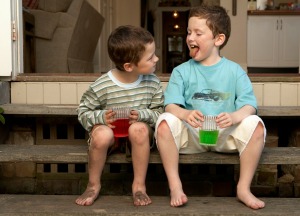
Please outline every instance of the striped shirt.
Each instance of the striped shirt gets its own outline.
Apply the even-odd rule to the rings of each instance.
[[[140,75],[139,79],[133,83],[127,84],[119,82],[113,75],[111,71],[99,77],[94,83],[93,82],[82,96],[79,106],[77,109],[78,116],[78,120],[87,131],[91,131],[94,125],[101,124],[105,124],[104,114],[106,110],[115,107],[129,107],[133,110],[137,110],[139,113],[139,117],[137,121],[146,123],[153,127],[154,127],[158,117],[163,111],[164,97],[162,88],[159,78],[154,74],[144,75]]]

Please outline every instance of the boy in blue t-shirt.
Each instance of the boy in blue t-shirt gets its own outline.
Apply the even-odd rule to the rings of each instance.
[[[250,190],[250,186],[264,147],[266,131],[263,121],[256,114],[257,106],[251,83],[245,71],[237,64],[219,55],[220,49],[225,46],[230,35],[230,18],[224,8],[217,6],[201,6],[190,9],[186,40],[192,59],[174,68],[165,93],[165,112],[158,119],[155,133],[157,144],[168,180],[171,198],[170,206],[180,206],[186,204],[188,199],[183,190],[178,170],[179,154],[190,154],[208,151],[225,152],[240,152],[240,175],[237,187],[237,198],[251,209],[259,209],[264,207],[265,203],[253,195]],[[217,116],[216,121],[219,131],[218,140],[216,146],[210,147],[199,144],[199,129],[203,125],[204,115],[212,115]]]

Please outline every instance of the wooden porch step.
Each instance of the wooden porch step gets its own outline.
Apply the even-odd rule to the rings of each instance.
[[[1,106],[4,110],[4,114],[23,115],[50,115],[77,116],[76,108],[79,106],[75,105],[45,105],[41,104],[39,105],[17,104],[2,104]],[[258,115],[262,117],[285,117],[300,116],[300,106],[258,106]]]
[[[87,146],[81,145],[20,145],[0,144],[0,162],[24,162],[49,163],[88,163],[87,152]],[[260,164],[300,164],[300,148],[296,147],[270,147],[266,147],[263,152],[260,162]],[[180,163],[185,164],[239,164],[239,158],[238,154],[229,154],[210,152],[205,152],[205,153],[186,155],[180,155]],[[132,163],[126,157],[125,153],[116,153],[109,156],[106,163]],[[150,157],[150,163],[155,164],[161,164],[160,154],[156,151],[152,151]]]
[[[24,216],[29,215],[62,215],[66,216],[71,215],[109,215],[120,216],[131,215],[148,216],[146,215],[157,216],[171,215],[176,216],[204,216],[208,215],[221,216],[249,216],[253,215],[268,216],[283,216],[287,215],[292,216],[296,216],[300,215],[300,207],[299,209],[300,198],[260,198],[266,202],[266,208],[258,210],[252,210],[236,200],[234,197],[189,197],[189,201],[188,204],[180,208],[169,207],[169,197],[156,196],[152,197],[152,204],[148,206],[134,207],[132,203],[132,196],[100,196],[92,206],[77,206],[74,202],[77,196],[75,195],[8,195],[2,194],[0,197],[1,208],[0,209],[0,214],[13,216],[20,215]]]
[[[73,74],[67,73],[24,73],[18,75],[14,81],[21,82],[94,82],[98,78],[105,73],[71,73]],[[300,73],[283,73],[285,72],[280,73],[276,72],[277,73],[263,73],[248,73],[249,79],[250,77],[251,82],[300,82]],[[161,82],[168,82],[171,74],[157,74]]]

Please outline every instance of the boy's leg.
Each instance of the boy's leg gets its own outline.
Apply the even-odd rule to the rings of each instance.
[[[264,128],[261,122],[259,122],[250,140],[240,157],[240,176],[239,181],[237,185],[237,198],[242,202],[249,207],[253,209],[259,209],[264,207],[265,203],[257,198],[251,193],[250,188],[253,176],[254,176],[256,169],[260,159],[260,157],[264,147]]]
[[[144,123],[140,122],[136,122],[130,126],[129,131],[129,137],[131,145],[131,150],[132,162],[134,173],[134,177],[132,185],[132,189],[133,199],[134,205],[139,206],[143,206],[148,205],[152,203],[151,199],[148,196],[146,192],[146,184],[145,184],[150,154],[150,138],[149,140],[150,128]]]
[[[88,165],[89,181],[86,189],[84,193],[75,200],[76,204],[85,206],[92,205],[97,198],[99,194],[101,187],[101,176],[106,160],[107,153],[108,149],[113,143],[113,131],[106,126],[100,125],[102,126],[96,126],[94,127],[90,137],[91,138],[90,143],[88,154]]]
[[[180,180],[178,167],[179,165],[179,153],[172,134],[170,129],[168,125],[164,119],[157,127],[157,144],[163,164],[168,180],[170,190],[170,194],[171,198],[170,205],[174,207],[180,206],[187,203],[188,199],[184,192],[183,192],[181,180]]]

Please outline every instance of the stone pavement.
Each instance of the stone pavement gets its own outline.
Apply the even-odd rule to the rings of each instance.
[[[151,197],[153,202],[150,206],[134,207],[130,196],[102,196],[91,206],[77,206],[74,202],[77,196],[75,195],[23,195],[1,194],[0,197],[0,215],[8,216],[23,215],[21,216],[42,215],[60,215],[64,216],[71,215],[113,215],[117,216],[134,215],[138,215],[142,216],[146,215],[157,216],[169,215],[192,216],[198,215],[202,216],[206,215],[223,216],[243,216],[256,215],[281,216],[286,215],[293,216],[300,215],[300,198],[262,198],[266,203],[266,208],[259,210],[251,210],[238,201],[233,197],[189,197],[189,203],[183,207],[175,208],[169,206],[169,197],[161,197],[159,196]]]

